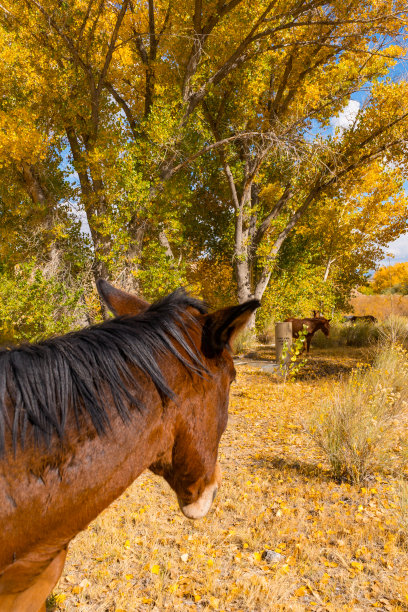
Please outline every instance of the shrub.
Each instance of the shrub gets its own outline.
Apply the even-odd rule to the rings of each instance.
[[[47,336],[64,333],[84,323],[87,308],[83,296],[83,289],[80,282],[72,284],[58,276],[58,272],[54,269],[52,273],[44,267],[39,267],[34,260],[14,268],[13,272],[5,271],[0,274],[0,343],[16,343],[26,341],[37,341]]]
[[[322,331],[320,330],[314,334],[311,344],[313,347],[320,348],[331,348],[345,345],[345,340],[342,336],[343,329],[344,325],[339,323],[330,323],[330,334],[328,337],[324,335]]]
[[[362,347],[371,346],[377,343],[384,344],[399,344],[404,345],[408,339],[408,318],[403,316],[392,315],[377,324],[373,324],[369,322],[359,321],[353,324],[349,323],[334,323],[330,325],[330,334],[328,338],[321,333],[316,333],[313,338],[312,345],[319,348],[331,348],[341,346],[345,346]]]
[[[378,340],[379,334],[377,326],[369,322],[362,321],[358,321],[353,324],[346,323],[341,326],[340,336],[343,341],[343,345],[347,346],[362,347],[367,346]]]
[[[406,343],[408,336],[408,318],[404,316],[391,315],[378,326],[378,333],[380,342],[387,344],[400,344],[402,345]]]
[[[275,339],[275,321],[270,321],[264,325],[262,329],[258,332],[257,337],[258,341],[263,344],[270,344],[274,343]]]
[[[233,343],[234,353],[239,354],[248,351],[256,347],[256,337],[254,331],[250,329],[245,329],[238,334]]]
[[[391,430],[397,419],[407,412],[408,390],[408,355],[399,345],[393,345],[382,349],[377,355],[372,366],[362,366],[353,372],[349,380],[339,384],[333,397],[329,399],[307,427],[308,432],[327,457],[335,477],[355,483],[361,483],[370,475],[379,464],[385,467],[392,445]]]

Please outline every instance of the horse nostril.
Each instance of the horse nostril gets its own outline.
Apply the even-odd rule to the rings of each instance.
[[[218,487],[215,487],[213,491],[212,498],[212,503],[213,503],[216,496],[217,495]]]

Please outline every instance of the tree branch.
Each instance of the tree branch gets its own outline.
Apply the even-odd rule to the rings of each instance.
[[[124,0],[120,11],[118,15],[109,45],[108,51],[106,56],[102,70],[100,74],[97,90],[98,98],[103,86],[113,55],[117,38],[118,37],[120,28],[128,7],[130,0]]]
[[[135,119],[130,108],[125,100],[116,90],[113,85],[105,80],[105,86],[107,90],[111,93],[115,100],[118,104],[123,110],[125,114],[129,124],[130,129],[135,140],[141,135],[138,133],[136,120]]]
[[[276,219],[287,202],[291,197],[293,193],[293,189],[291,184],[288,184],[285,189],[284,192],[269,214],[265,218],[260,225],[257,230],[252,243],[252,249],[256,251],[262,240],[265,234],[269,228],[272,222]]]

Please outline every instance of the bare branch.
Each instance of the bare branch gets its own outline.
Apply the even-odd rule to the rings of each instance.
[[[113,86],[113,85],[105,80],[105,86],[107,90],[111,93],[115,100],[123,110],[125,114],[127,119],[133,136],[135,140],[138,138],[139,134],[136,128],[137,124],[135,119],[130,108],[125,100],[117,91]]]
[[[242,133],[226,138],[206,146],[183,162],[169,169],[165,174],[166,180],[187,166],[197,158],[214,149],[225,146],[227,144],[237,140],[244,139],[252,139],[256,137],[263,136],[267,139],[273,137],[270,135],[264,136],[259,132],[254,131],[252,132],[246,132]]]

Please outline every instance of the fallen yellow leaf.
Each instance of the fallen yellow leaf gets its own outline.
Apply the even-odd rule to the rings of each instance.
[[[351,561],[351,566],[355,569],[359,571],[362,571],[364,568],[364,564],[357,561]]]
[[[294,592],[295,596],[300,597],[304,596],[306,593],[306,588],[305,586],[301,586]]]

